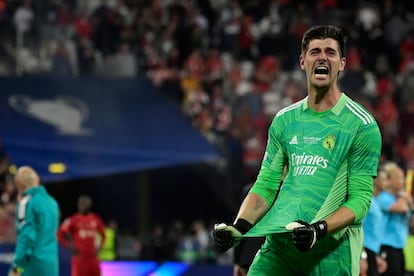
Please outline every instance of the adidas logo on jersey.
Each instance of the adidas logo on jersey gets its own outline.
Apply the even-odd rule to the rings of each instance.
[[[298,140],[296,135],[290,140],[289,144],[293,145],[294,144],[298,144]]]

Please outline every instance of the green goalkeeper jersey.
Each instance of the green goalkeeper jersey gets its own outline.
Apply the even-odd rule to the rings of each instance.
[[[245,236],[256,236],[288,231],[284,227],[292,221],[301,220],[308,222],[313,222],[324,219],[340,207],[346,205],[351,192],[356,193],[372,193],[372,187],[365,187],[359,190],[350,189],[348,179],[353,176],[376,176],[382,142],[379,127],[373,116],[364,108],[343,93],[336,104],[332,109],[322,112],[315,112],[308,107],[306,98],[283,109],[276,114],[269,129],[268,142],[261,169],[255,184],[249,192],[261,195],[272,206],[264,217],[248,232]],[[283,184],[280,184],[285,165],[287,170]]]

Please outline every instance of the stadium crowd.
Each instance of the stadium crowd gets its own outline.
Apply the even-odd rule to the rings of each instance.
[[[383,152],[381,162],[394,161],[404,169],[414,168],[414,2],[409,0],[395,1],[388,0],[374,1],[336,0],[303,1],[293,0],[244,1],[230,0],[157,0],[149,1],[127,0],[0,0],[0,76],[47,75],[66,77],[91,77],[130,78],[145,74],[191,121],[221,152],[228,165],[228,169],[246,184],[252,181],[261,161],[266,141],[268,124],[277,111],[305,96],[305,76],[298,66],[300,39],[305,31],[314,24],[331,23],[346,28],[349,35],[347,69],[340,77],[340,86],[349,96],[364,104],[378,120],[383,136]],[[181,260],[192,261],[197,259],[190,249],[208,242],[208,228],[199,222],[194,222],[192,233],[199,233],[200,242],[194,245],[194,235],[173,242]],[[1,184],[0,229],[0,242],[14,240],[16,235],[5,231],[9,219],[2,219],[13,207],[7,203],[14,200],[7,195],[13,190],[6,178]],[[135,258],[165,258],[156,256],[156,239],[165,228],[155,228],[148,241],[137,242]],[[207,251],[199,255],[211,260],[211,248],[207,245]]]

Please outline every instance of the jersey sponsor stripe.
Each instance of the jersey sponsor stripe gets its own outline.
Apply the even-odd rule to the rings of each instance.
[[[369,114],[369,113],[364,110],[359,106],[356,104],[352,102],[348,102],[346,105],[351,112],[353,113],[362,120],[364,124],[374,123],[372,122],[374,122],[372,117]]]
[[[301,105],[303,103],[304,99],[301,100],[295,103],[280,110],[276,115],[276,117],[277,117],[285,113],[286,112],[294,109]]]

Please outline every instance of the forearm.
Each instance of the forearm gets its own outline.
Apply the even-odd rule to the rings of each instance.
[[[240,218],[244,219],[251,223],[252,224],[254,224],[260,220],[268,210],[270,206],[268,204],[262,197],[255,193],[254,193],[249,192],[242,203],[236,218],[236,220]]]
[[[340,230],[353,223],[355,219],[355,215],[353,211],[350,209],[346,207],[340,207],[339,209],[332,214],[325,220],[327,224],[328,232],[328,234],[332,234]]]
[[[397,195],[397,201],[390,207],[389,211],[395,213],[400,213],[404,214],[408,212],[409,210],[413,210],[412,205],[412,199],[403,191]]]
[[[329,216],[326,220],[328,227],[328,234],[334,233],[357,221],[361,221],[368,211],[371,201],[372,197],[373,183],[373,178],[370,176],[358,176],[356,177],[350,177],[349,182],[349,191],[348,200],[337,210]]]
[[[13,261],[13,265],[24,268],[28,265],[28,261],[30,260],[30,256],[33,250],[33,242],[26,238],[21,235],[18,239],[16,245],[15,253]]]
[[[35,225],[33,221],[33,215],[29,214],[26,220],[22,221],[19,225],[22,225],[18,230],[17,240],[15,249],[15,253],[13,263],[15,266],[23,268],[27,266],[31,256],[34,250],[36,238],[37,236],[36,229]],[[31,208],[29,212],[31,214]]]
[[[372,176],[349,176],[348,191],[348,200],[341,206],[347,208],[352,211],[355,217],[353,222],[361,222],[366,215],[369,209],[371,203],[373,191],[373,181],[374,181]]]

